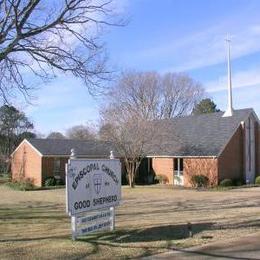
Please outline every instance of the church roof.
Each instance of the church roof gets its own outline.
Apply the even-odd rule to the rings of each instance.
[[[242,122],[248,118],[251,113],[254,113],[253,109],[242,109],[240,110],[234,110],[233,116],[229,117],[222,117],[224,113],[220,112],[182,117],[169,120],[163,120],[161,133],[165,133],[160,145],[157,144],[148,148],[147,154],[150,156],[218,156],[222,151]]]

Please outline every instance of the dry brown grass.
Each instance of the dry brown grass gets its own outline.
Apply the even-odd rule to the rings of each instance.
[[[94,234],[90,236],[81,238],[74,243],[70,238],[70,219],[65,213],[65,193],[64,189],[58,190],[32,191],[28,192],[15,191],[2,185],[0,189],[0,259],[80,259],[85,258],[90,259],[94,258],[105,259],[130,258],[143,256],[164,251],[171,247],[186,247],[220,240],[237,238],[260,230],[260,198],[259,194],[260,188],[241,189],[226,191],[209,191],[177,190],[159,187],[138,187],[134,189],[123,188],[123,198],[122,205],[117,210],[116,231],[102,234]],[[192,222],[194,237],[188,238],[187,222]]]

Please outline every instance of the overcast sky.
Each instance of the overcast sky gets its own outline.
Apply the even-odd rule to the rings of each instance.
[[[118,0],[120,12],[131,20],[126,27],[112,27],[104,34],[103,38],[106,43],[110,67],[121,69],[133,69],[145,71],[151,70],[163,73],[168,72],[184,71],[203,84],[209,95],[213,99],[220,109],[225,110],[227,102],[226,63],[226,51],[224,39],[228,32],[232,37],[232,44],[231,49],[232,61],[234,108],[253,107],[259,117],[260,113],[260,0],[238,0],[163,0],[159,1],[149,0]],[[37,98],[34,102],[34,106],[29,105],[23,108],[35,125],[37,131],[47,135],[50,131],[59,131],[64,132],[67,128],[76,124],[96,123],[98,116],[98,106],[100,101],[94,99],[89,95],[85,86],[78,80],[71,77],[60,76],[47,85],[43,86],[34,94]]]

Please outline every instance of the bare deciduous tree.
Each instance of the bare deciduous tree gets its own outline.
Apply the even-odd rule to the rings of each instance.
[[[66,136],[71,139],[84,140],[94,140],[96,137],[95,130],[87,126],[82,125],[78,125],[70,128],[66,131]]]
[[[128,72],[123,73],[117,84],[116,83],[109,94],[115,104],[120,105],[121,109],[130,110],[143,118],[151,120],[156,119],[166,119],[190,114],[194,106],[200,101],[204,94],[204,90],[200,84],[185,74],[179,73],[169,73],[164,75],[160,75],[155,72]]]
[[[201,100],[204,94],[204,90],[201,85],[201,84],[197,82],[187,75],[182,73],[168,73],[162,76],[161,96],[162,94],[160,105],[160,109],[159,107],[160,113],[159,118],[170,118],[177,117],[190,114],[195,105]]]
[[[52,132],[45,138],[50,139],[66,139],[66,138],[62,133],[58,132]]]
[[[30,91],[31,87],[26,80],[28,72],[32,72],[33,76],[39,77],[45,81],[54,77],[56,72],[69,73],[82,79],[87,85],[90,91],[95,90],[101,80],[108,78],[108,72],[105,67],[105,59],[102,51],[103,47],[98,38],[101,26],[106,25],[112,25],[111,6],[113,0],[59,0],[55,1],[37,0],[2,0],[0,3],[0,97],[6,101],[13,94],[19,90],[27,97]]]
[[[142,159],[148,154],[153,152],[155,145],[160,151],[160,146],[166,149],[167,145],[167,135],[173,129],[167,129],[170,125],[167,120],[161,119],[170,119],[176,116],[180,116],[191,113],[193,107],[203,94],[203,88],[188,76],[183,74],[168,74],[161,76],[155,72],[137,73],[139,72],[128,72],[123,74],[119,81],[112,89],[109,95],[108,104],[105,104],[101,110],[101,115],[103,119],[102,135],[110,141],[113,141],[117,148],[119,153],[124,157],[130,187],[134,187],[135,176]]]
[[[116,106],[117,107],[111,106],[109,108],[103,109],[101,113],[103,120],[103,125],[109,125],[109,127],[103,128],[103,138],[114,143],[118,153],[123,157],[127,173],[128,180],[130,187],[134,187],[135,181],[135,177],[140,164],[142,160],[146,155],[152,147],[154,145],[160,145],[160,140],[161,134],[155,126],[153,122],[137,116],[137,115],[130,110],[126,111],[124,108]]]

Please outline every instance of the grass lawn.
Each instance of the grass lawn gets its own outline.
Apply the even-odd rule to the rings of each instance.
[[[65,189],[52,190],[32,191],[25,192],[12,190],[4,185],[0,185],[0,259],[85,259],[101,259],[134,258],[165,251],[173,247],[187,247],[200,244],[227,239],[234,239],[249,234],[260,231],[260,188],[238,189],[220,192],[216,191],[206,191],[184,190],[152,186],[148,187],[136,187],[135,189],[123,188],[123,204],[116,209],[116,231],[112,232],[95,234],[81,238],[77,241],[71,241],[70,224],[70,219],[65,213]],[[187,222],[192,223],[194,237],[188,237]]]

